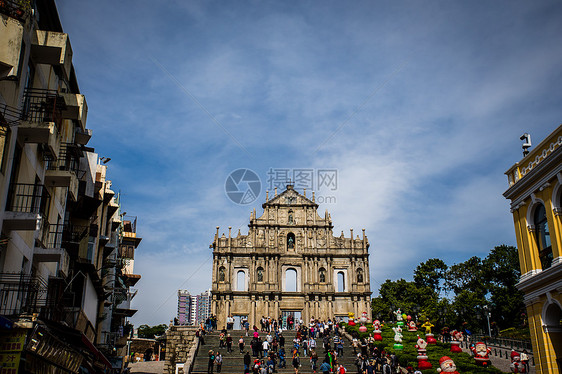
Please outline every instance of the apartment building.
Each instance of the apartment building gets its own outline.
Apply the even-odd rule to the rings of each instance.
[[[178,305],[177,324],[182,325],[189,325],[193,324],[192,320],[191,308],[193,301],[194,301],[190,293],[186,290],[178,290]]]
[[[121,367],[128,330],[132,330],[127,320],[134,312],[129,303],[136,292],[132,288],[141,276],[133,274],[134,252],[142,239],[136,235],[136,219],[130,220],[121,213],[119,200],[106,177],[108,168],[107,158],[100,158],[88,144],[93,132],[86,127],[88,108],[85,97],[80,91],[72,60],[73,54],[69,36],[63,31],[54,0],[1,0],[0,5],[0,337],[0,366],[14,371],[39,372],[77,372],[102,372]]]
[[[212,299],[210,290],[205,291],[198,295],[193,296],[186,290],[178,290],[178,310],[177,323],[180,325],[194,325],[207,321],[205,320],[211,316],[211,303]]]

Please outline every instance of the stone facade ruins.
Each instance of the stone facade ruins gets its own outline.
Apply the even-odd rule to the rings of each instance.
[[[247,318],[250,326],[259,325],[260,318],[266,315],[284,322],[289,315],[307,321],[311,318],[323,319],[346,318],[351,311],[357,315],[367,311],[370,319],[369,243],[363,228],[362,237],[353,238],[353,229],[350,238],[345,238],[343,232],[337,237],[333,235],[333,225],[328,210],[323,218],[318,215],[314,195],[310,199],[296,191],[291,184],[284,192],[269,199],[262,205],[264,212],[258,219],[255,208],[251,214],[248,234],[232,236],[231,227],[228,233],[220,236],[218,227],[211,247],[213,251],[212,297],[212,313],[216,315],[219,329],[226,325],[226,319],[230,314],[238,321]]]

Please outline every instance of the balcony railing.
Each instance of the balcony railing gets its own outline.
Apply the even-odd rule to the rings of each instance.
[[[50,195],[45,186],[40,184],[32,184],[14,183],[10,185],[6,210],[11,212],[34,213],[39,213],[45,216],[47,215],[50,203]]]
[[[13,18],[15,18],[23,22],[28,15],[31,9],[31,0],[2,0],[0,3],[0,13],[5,14]]]
[[[36,89],[26,89],[24,95],[22,119],[26,121],[39,123],[48,122],[56,123],[57,131],[61,128],[63,116],[62,112],[66,107],[64,99],[56,90]]]
[[[119,248],[119,257],[123,259],[134,259],[134,254],[135,250],[134,246],[130,245],[120,245]]]
[[[59,157],[55,160],[48,161],[47,166],[47,170],[51,170],[68,171],[75,173],[78,179],[80,179],[85,175],[85,171],[79,169],[80,161],[80,151],[75,144],[71,143],[62,143],[60,147]]]
[[[62,248],[68,249],[74,245],[78,244],[88,233],[88,226],[78,225],[67,224],[48,224],[47,235],[43,243],[46,248]]]
[[[21,111],[17,108],[10,106],[6,104],[0,104],[0,126],[10,126],[17,125],[20,120],[21,116]],[[0,3],[1,5],[1,0]]]
[[[39,313],[41,308],[45,305],[47,297],[47,283],[41,277],[35,277],[21,273],[0,273],[0,315],[13,316],[24,314],[31,315],[34,313]]]

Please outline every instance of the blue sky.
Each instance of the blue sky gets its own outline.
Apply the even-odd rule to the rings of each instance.
[[[89,104],[88,127],[95,131],[90,143],[101,156],[110,157],[108,176],[122,195],[123,210],[138,217],[138,233],[144,238],[136,254],[135,271],[143,275],[133,305],[139,310],[132,320],[136,325],[166,323],[176,314],[178,288],[198,293],[211,286],[211,245],[216,226],[246,233],[250,211],[255,207],[260,214],[270,169],[337,169],[338,183],[336,191],[318,191],[318,195],[334,197],[335,201],[320,205],[319,212],[330,211],[337,234],[365,228],[371,245],[371,287],[375,294],[386,279],[410,278],[418,263],[438,256],[451,266],[474,255],[485,256],[494,245],[516,243],[508,202],[501,195],[508,186],[504,171],[521,158],[521,133],[530,132],[535,145],[562,122],[562,3],[553,1],[172,1],[82,2],[57,0],[63,28],[70,35],[79,85]],[[224,183],[230,172],[241,167],[254,170],[263,182],[260,198],[248,206],[235,205],[225,196]]]

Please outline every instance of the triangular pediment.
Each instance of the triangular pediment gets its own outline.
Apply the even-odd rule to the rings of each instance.
[[[312,206],[318,208],[318,204],[317,204],[295,190],[294,191],[293,186],[289,185],[286,190],[272,199],[267,202],[263,204],[263,207],[276,205],[285,206],[303,205]]]

